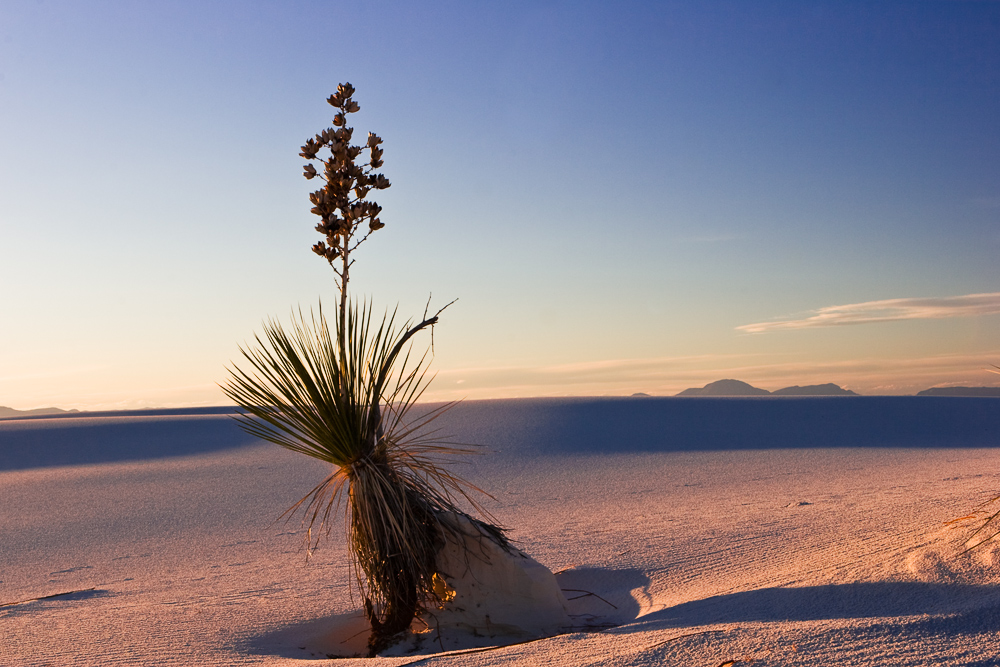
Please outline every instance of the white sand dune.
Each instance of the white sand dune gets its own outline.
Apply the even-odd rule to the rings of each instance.
[[[976,519],[954,521],[1000,490],[1000,400],[984,398],[777,398],[755,399],[582,399],[467,402],[449,412],[436,424],[460,441],[483,443],[489,450],[460,471],[497,497],[490,506],[520,547],[554,571],[569,600],[573,623],[559,636],[477,652],[442,652],[428,641],[414,654],[377,659],[377,664],[466,665],[1000,665],[1000,544],[958,556]],[[326,473],[324,465],[246,437],[224,414],[203,411],[0,420],[0,665],[362,665],[370,660],[326,660],[364,645],[343,538],[338,530],[306,563],[300,524],[273,521]],[[504,637],[481,637],[480,645],[502,644]]]

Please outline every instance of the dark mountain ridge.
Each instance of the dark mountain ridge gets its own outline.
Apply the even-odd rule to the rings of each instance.
[[[18,410],[8,407],[0,406],[0,419],[5,418],[10,418],[32,416],[65,414],[80,412],[77,410],[64,410],[52,407],[27,410]]]
[[[681,392],[676,396],[746,396],[769,395],[769,391],[757,388],[747,383],[738,380],[728,379],[725,379],[710,383],[701,388],[690,388]]]
[[[710,383],[702,388],[690,388],[681,392],[676,396],[715,396],[719,397],[734,396],[764,396],[768,395],[781,396],[858,396],[854,391],[844,389],[833,383],[803,386],[796,385],[777,390],[773,392],[755,387],[742,381],[730,379],[726,379]]]

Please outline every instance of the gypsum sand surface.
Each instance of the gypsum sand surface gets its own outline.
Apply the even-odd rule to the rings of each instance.
[[[975,520],[956,521],[1000,489],[1000,442],[996,399],[890,401],[769,398],[766,402],[749,399],[631,399],[486,401],[460,404],[437,423],[447,432],[494,449],[458,470],[498,498],[490,506],[521,548],[555,572],[578,625],[562,635],[475,653],[444,654],[430,641],[412,655],[378,658],[376,664],[467,665],[719,665],[732,661],[762,665],[1000,665],[1000,544],[957,556]],[[370,660],[328,660],[358,628],[357,599],[350,592],[351,573],[340,527],[306,563],[299,522],[273,522],[327,471],[321,464],[245,437],[224,415],[145,415],[0,421],[0,665],[263,665],[372,664]],[[479,638],[478,644],[523,641],[520,637]]]

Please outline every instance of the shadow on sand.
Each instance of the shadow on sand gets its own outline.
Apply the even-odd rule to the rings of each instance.
[[[945,632],[979,633],[1000,631],[1000,587],[987,585],[965,585],[913,582],[871,582],[807,587],[772,588],[721,595],[685,603],[657,611],[637,619],[644,626],[653,624],[664,627],[686,627],[745,622],[787,622],[843,619],[890,618],[930,615],[917,622],[933,634]]]
[[[28,615],[50,608],[68,603],[112,596],[113,594],[110,590],[94,588],[48,595],[33,599],[13,601],[0,601],[0,618],[12,617],[22,615]]]
[[[1000,446],[1000,399],[939,397],[804,397],[718,398],[677,398],[515,399],[461,402],[443,414],[432,427],[457,442],[474,443],[515,456],[766,449],[855,447],[964,448]],[[183,409],[117,413],[80,413],[47,418],[0,420],[0,470],[138,460],[211,452],[261,442],[243,433],[230,416],[234,408]]]
[[[649,578],[639,569],[576,568],[557,573],[557,580],[567,596],[574,625],[567,632],[600,630],[622,625],[615,632],[633,633],[667,629],[758,622],[802,622],[843,619],[873,619],[866,627],[867,634],[899,633],[903,623],[907,635],[974,635],[1000,632],[1000,587],[912,582],[874,582],[806,587],[772,588],[740,592],[688,602],[641,616],[640,598],[647,596]],[[243,649],[250,654],[302,659],[363,656],[369,629],[361,611],[356,611],[288,625],[248,639]],[[431,656],[438,652],[432,641],[412,654]],[[508,641],[497,638],[483,645],[501,646],[524,640],[519,636]]]
[[[361,610],[332,615],[326,617],[288,624],[280,628],[247,639],[243,647],[246,652],[255,655],[273,656],[296,659],[318,659],[360,657],[367,655],[367,641],[370,634],[370,627]]]
[[[20,470],[32,468],[132,461],[206,453],[260,443],[260,441],[245,434],[230,416],[222,414],[148,414],[143,416],[80,416],[69,418],[10,420],[0,421],[0,471]]]
[[[641,611],[641,606],[631,592],[638,590],[643,591],[648,588],[650,578],[638,569],[610,569],[594,567],[571,568],[555,574],[557,582],[567,600],[569,614],[575,626],[586,629],[618,625],[635,619]]]
[[[876,447],[934,448],[953,447],[1000,447],[1000,398],[914,397],[826,397],[650,398],[512,399],[458,403],[434,424],[460,442],[475,442],[501,451],[531,455],[548,454],[735,450],[795,448]]]
[[[572,631],[601,629],[630,621],[638,615],[640,608],[630,591],[647,587],[650,579],[638,569],[613,570],[600,568],[573,568],[556,574],[557,580],[569,601],[569,610],[574,626],[565,630]],[[333,657],[365,656],[370,628],[362,612],[358,610],[301,622],[293,623],[248,639],[243,647],[249,654],[301,659],[321,659]],[[485,636],[480,638],[470,637],[468,641],[477,646],[502,646],[525,641],[525,636]],[[432,636],[413,651],[413,655],[432,655],[441,651]],[[424,627],[419,621],[415,621],[414,628]]]

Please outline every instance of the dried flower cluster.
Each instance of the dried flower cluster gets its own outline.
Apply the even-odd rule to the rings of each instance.
[[[355,89],[350,83],[343,83],[326,101],[338,110],[333,120],[334,127],[324,130],[302,146],[300,156],[320,162],[320,169],[310,163],[304,166],[304,177],[310,180],[318,176],[325,181],[325,186],[309,195],[313,206],[311,211],[322,219],[315,229],[326,238],[313,246],[313,251],[327,260],[337,273],[338,283],[342,296],[346,296],[351,261],[350,253],[366,240],[370,234],[384,226],[378,216],[382,209],[376,202],[367,200],[370,191],[387,189],[391,184],[384,175],[375,171],[383,165],[381,144],[383,139],[370,132],[364,147],[351,144],[354,129],[347,126],[347,115],[361,110],[359,104],[352,99]],[[356,163],[357,157],[367,151],[368,163]],[[361,238],[356,237],[366,222],[367,230]],[[318,155],[325,149],[330,151],[329,157],[322,158]],[[333,262],[340,259],[339,269]]]

